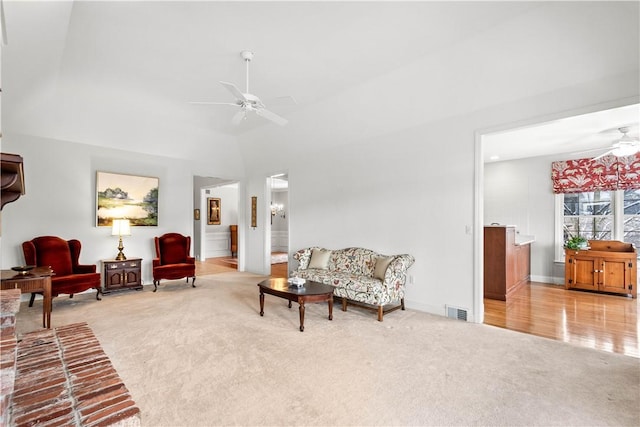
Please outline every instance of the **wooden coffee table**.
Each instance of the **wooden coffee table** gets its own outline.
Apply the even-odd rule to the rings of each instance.
[[[283,278],[277,278],[273,279],[266,279],[258,284],[260,292],[260,315],[264,316],[264,295],[268,294],[289,300],[289,308],[291,308],[291,302],[295,301],[299,303],[300,331],[304,332],[304,325],[305,303],[320,302],[328,302],[329,315],[327,319],[332,320],[333,302],[333,293],[334,287],[313,281],[306,281],[303,287],[298,287],[292,286]]]

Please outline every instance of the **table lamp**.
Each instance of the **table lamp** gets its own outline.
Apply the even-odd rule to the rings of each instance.
[[[130,226],[130,221],[127,219],[114,219],[112,223],[112,236],[119,236],[118,254],[115,259],[120,261],[121,260],[127,260],[123,252],[124,246],[123,248],[122,236],[127,236],[131,235]]]

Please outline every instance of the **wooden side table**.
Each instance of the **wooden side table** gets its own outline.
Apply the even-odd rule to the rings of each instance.
[[[11,270],[1,270],[0,289],[20,289],[22,293],[43,293],[43,327],[50,330],[51,324],[52,298],[51,285],[51,277],[53,273],[49,267],[37,267],[24,274]]]
[[[137,290],[143,289],[141,271],[142,258],[129,258],[125,260],[116,260],[114,259],[102,260],[103,270],[102,268],[103,290],[103,294],[106,294],[117,291],[130,290],[134,289]]]

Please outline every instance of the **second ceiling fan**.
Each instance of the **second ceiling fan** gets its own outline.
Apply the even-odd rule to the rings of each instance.
[[[221,81],[220,82],[227,90],[233,94],[236,99],[235,103],[225,102],[211,102],[203,101],[191,102],[192,104],[215,105],[229,105],[241,108],[233,117],[231,122],[235,125],[240,124],[242,120],[246,119],[248,112],[255,112],[256,114],[281,126],[287,125],[288,121],[284,118],[267,109],[262,101],[255,95],[249,93],[249,62],[253,59],[254,53],[246,50],[241,52],[241,56],[245,62],[246,66],[246,89],[244,93],[239,90],[236,85],[232,83]],[[295,103],[294,97],[286,97],[291,99]]]

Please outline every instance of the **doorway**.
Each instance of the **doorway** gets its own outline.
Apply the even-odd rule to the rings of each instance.
[[[287,277],[289,242],[289,182],[287,173],[281,173],[268,177],[270,196],[270,230],[269,234],[270,246],[270,254],[271,274],[280,277]]]
[[[239,219],[239,182],[207,177],[194,177],[194,217],[193,221],[194,237],[194,256],[200,261],[220,257],[230,257],[238,254],[237,249],[232,255],[231,238],[231,232],[232,226],[237,226]]]
[[[581,333],[568,329],[566,316],[569,310],[563,307],[558,315],[551,313],[556,307],[546,307],[540,296],[554,295],[552,301],[565,296],[564,285],[564,263],[560,262],[555,252],[556,234],[554,196],[551,192],[551,161],[583,157],[596,156],[595,151],[585,151],[595,147],[576,146],[582,137],[584,142],[594,144],[594,138],[589,138],[589,134],[613,130],[613,136],[604,142],[595,141],[595,146],[604,152],[615,138],[615,129],[632,121],[638,122],[638,105],[622,100],[615,103],[591,107],[586,111],[575,111],[547,118],[479,132],[476,136],[476,191],[474,247],[475,259],[474,311],[477,316],[475,322],[484,323],[487,317],[498,313],[509,320],[503,322],[505,328],[536,334],[531,325],[516,327],[517,318],[509,315],[509,310],[525,313],[530,321],[548,324],[556,320],[554,330],[563,331],[561,338],[547,337],[567,341],[570,337],[578,341],[588,339],[581,335],[587,321],[581,323]],[[484,300],[483,266],[484,252],[484,226],[494,223],[517,225],[523,233],[535,236],[531,254],[531,284],[521,290],[509,304]],[[498,155],[490,139],[496,136],[505,143],[506,155],[496,163],[489,156]],[[637,313],[637,301],[615,301],[633,310]],[[585,295],[570,294],[571,300],[569,307],[579,309],[577,298]],[[610,332],[603,329],[596,334],[601,336],[604,348]],[[486,191],[488,185],[500,182],[502,188]],[[553,139],[546,150],[534,152],[526,150],[538,150]],[[535,308],[531,302],[537,298],[541,308]],[[534,134],[542,135],[546,131],[548,136],[531,139]],[[580,123],[580,129],[565,127]],[[552,131],[553,126],[564,126],[561,130]],[[591,299],[602,298],[598,295],[589,295]],[[488,323],[496,323],[496,319],[489,319]],[[603,300],[611,300],[611,296],[605,296]],[[589,332],[593,335],[598,325]],[[538,314],[544,320],[535,320]],[[565,141],[558,137],[564,133]],[[521,143],[524,150],[517,150]],[[583,132],[579,137],[575,132]],[[547,313],[537,312],[545,309]],[[594,123],[598,131],[593,130]],[[523,305],[516,304],[521,300]]]

